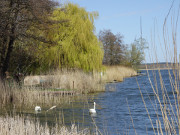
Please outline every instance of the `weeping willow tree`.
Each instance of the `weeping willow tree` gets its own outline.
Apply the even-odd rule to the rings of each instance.
[[[94,19],[96,19],[98,15],[98,13],[94,12],[88,12],[83,8],[81,8],[77,5],[76,5],[69,3],[55,10],[53,14],[52,19],[53,21],[66,20],[66,22],[64,23],[59,23],[52,25],[50,31],[48,31],[47,36],[48,39],[52,40],[57,44],[48,48],[43,48],[43,45],[40,46],[41,48],[39,53],[41,53],[41,66],[43,66],[49,68],[78,68],[82,69],[86,71],[100,70],[102,67],[103,51],[102,46],[100,42],[94,33],[95,28],[94,25]]]

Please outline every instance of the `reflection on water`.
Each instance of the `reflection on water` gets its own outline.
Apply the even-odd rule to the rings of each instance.
[[[137,134],[154,134],[152,126],[145,108],[142,99],[137,83],[138,82],[142,93],[150,116],[156,131],[156,127],[157,113],[161,122],[162,120],[162,115],[160,109],[159,104],[153,91],[147,75],[144,76],[139,76],[125,79],[123,83],[111,83],[106,85],[106,92],[102,93],[95,94],[95,95],[91,94],[86,100],[77,100],[72,102],[68,105],[54,108],[54,109],[47,112],[48,108],[42,108],[42,111],[39,113],[35,113],[33,108],[30,110],[25,110],[22,112],[26,115],[32,116],[32,118],[38,118],[43,125],[47,121],[49,126],[53,126],[58,123],[63,125],[70,126],[71,124],[75,124],[82,128],[89,128],[94,133],[96,125],[103,134],[130,134],[134,135],[135,133],[134,129],[136,129]],[[158,71],[155,76],[151,70],[150,72],[150,77],[152,80],[152,84],[155,89],[158,88],[158,94],[160,95],[160,99],[162,102],[163,96],[162,89],[166,89],[161,87],[160,83],[163,83],[166,88],[168,96],[173,106],[175,104],[174,97],[174,93],[172,90],[170,83],[168,72],[165,70],[161,72],[162,74],[163,82],[159,80]],[[89,114],[89,108],[93,108],[93,104],[94,100],[97,103],[96,114]],[[165,130],[163,124],[162,126],[163,133]],[[134,128],[132,123],[131,116],[134,124]],[[154,107],[156,110],[155,112]]]
[[[90,116],[93,117],[97,117],[97,114],[95,113],[91,113]]]

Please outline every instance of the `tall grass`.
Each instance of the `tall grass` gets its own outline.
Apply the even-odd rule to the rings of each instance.
[[[102,72],[100,72],[86,73],[80,70],[57,70],[50,73],[52,78],[52,82],[51,87],[56,88],[65,89],[69,89],[77,91],[81,93],[89,93],[93,92],[104,91],[105,89],[104,85],[105,85],[106,82],[120,81],[119,82],[123,81],[123,78],[130,77],[137,75],[137,72],[133,69],[128,67],[120,66],[108,66],[105,68],[107,69]]]
[[[0,102],[1,108],[8,103],[12,102],[13,98],[14,92],[8,85],[7,83],[2,83],[0,80],[0,94],[1,92],[0,97]]]
[[[104,91],[105,89],[104,85],[101,83],[100,79],[100,75],[94,76],[93,73],[86,73],[82,71],[78,70],[74,71],[62,71],[58,70],[56,71],[55,71],[51,74],[54,74],[52,85],[52,87],[64,89],[69,89],[77,91],[81,93],[88,93],[100,91]]]
[[[47,126],[47,122],[45,125],[41,125],[38,120],[35,122],[34,120],[20,116],[15,116],[13,117],[8,116],[4,117],[0,117],[0,134],[3,135],[86,135],[90,134],[89,129],[79,130],[77,126],[73,125],[69,128],[65,127],[66,126],[61,126],[57,125],[54,127],[50,128]]]
[[[73,101],[78,99],[79,98],[84,99],[82,98],[87,99],[86,95],[81,96],[77,95],[71,96],[66,96],[55,94],[51,94],[51,91],[49,90],[42,89],[38,87],[25,87],[19,88],[19,86],[15,84],[11,87],[11,86],[0,83],[0,106],[1,112],[4,111],[9,110],[13,108],[20,110],[32,109],[33,110],[35,106],[40,105],[38,106],[45,107],[51,107],[55,105],[60,107],[61,106],[65,106],[63,105],[69,104]]]
[[[49,90],[40,90],[39,88],[33,87],[22,87],[20,90],[19,86],[14,83],[12,88],[9,84],[6,85],[1,83],[0,88],[0,111],[1,109],[0,115],[1,113],[0,120],[0,134],[16,135],[33,134],[31,135],[38,134],[43,134],[47,135],[49,134],[58,135],[62,134],[73,135],[82,135],[86,134],[87,135],[91,133],[88,129],[80,130],[79,130],[77,126],[73,125],[70,126],[72,127],[68,127],[60,125],[61,123],[57,122],[56,126],[51,127],[50,128],[46,122],[45,126],[44,124],[40,124],[40,122],[35,120],[35,118],[20,116],[16,116],[17,112],[21,114],[21,112],[27,112],[27,110],[31,112],[34,111],[34,106],[38,105],[45,109],[45,108],[49,108],[55,105],[59,108],[63,107],[61,106],[66,106],[66,104],[70,105],[75,100],[82,100],[87,103],[87,99],[86,95],[68,96],[64,96],[49,94]],[[8,113],[13,114],[13,117],[12,117],[8,115],[6,117],[6,114],[10,114]],[[61,119],[64,119],[64,115],[63,118]]]
[[[112,81],[122,82],[124,78],[129,77],[136,76],[137,74],[137,72],[133,69],[128,67],[120,66],[107,66],[104,74],[102,78],[103,81],[108,82],[114,82]]]

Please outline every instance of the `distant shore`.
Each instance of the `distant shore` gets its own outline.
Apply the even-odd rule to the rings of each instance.
[[[138,70],[168,70],[177,68],[178,63],[177,65],[177,63],[165,62],[161,62],[159,63],[152,63],[142,64],[138,66]]]
[[[151,70],[171,70],[176,68],[152,68],[150,69],[138,69],[138,71],[142,71]]]

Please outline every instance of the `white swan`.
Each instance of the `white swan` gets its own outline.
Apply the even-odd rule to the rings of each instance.
[[[96,113],[96,107],[95,109],[96,103],[94,101],[94,108],[93,109],[89,109],[89,112],[92,114]]]
[[[38,111],[36,112],[41,111],[41,107],[40,106],[36,106],[35,109],[35,111]]]

